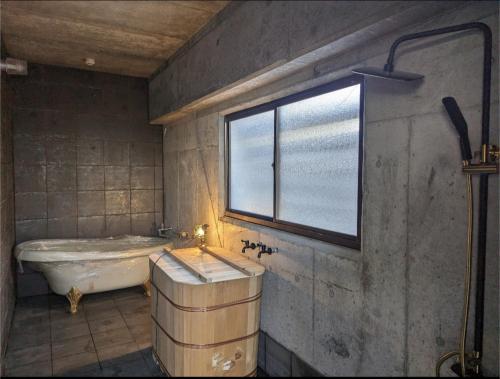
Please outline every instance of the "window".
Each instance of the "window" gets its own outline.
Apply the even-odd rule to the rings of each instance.
[[[363,101],[363,81],[357,77],[350,77],[329,84],[230,115],[226,117],[227,139],[227,216],[355,248],[360,247],[360,223]]]

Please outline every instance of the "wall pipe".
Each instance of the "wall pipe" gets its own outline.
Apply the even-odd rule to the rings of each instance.
[[[476,279],[476,296],[474,342],[474,350],[477,361],[476,374],[482,374],[480,365],[483,349],[484,311],[485,271],[486,250],[488,185],[488,174],[497,173],[497,168],[493,166],[491,172],[486,169],[488,165],[489,139],[491,83],[492,37],[491,29],[486,24],[479,22],[471,22],[437,29],[419,32],[402,36],[395,40],[390,49],[387,61],[382,70],[375,68],[357,68],[352,71],[356,73],[390,79],[409,81],[420,79],[424,76],[411,73],[394,71],[394,58],[397,47],[403,42],[421,38],[468,30],[477,29],[483,33],[484,50],[483,57],[482,116],[481,143],[481,155],[480,164],[477,168],[480,173],[479,196],[478,233]],[[462,155],[467,149],[462,137],[469,138],[464,134],[461,138]],[[447,355],[447,359],[454,355]]]
[[[481,144],[488,146],[489,142],[490,107],[491,89],[492,34],[488,25],[480,22],[474,22],[411,34],[398,38],[391,47],[388,59],[386,64],[383,69],[390,72],[393,71],[393,64],[395,52],[399,44],[405,41],[426,37],[472,29],[478,29],[483,32],[484,42],[483,65],[482,117]],[[474,350],[478,355],[478,359],[481,360],[483,351],[484,315],[485,268],[486,252],[486,246],[488,202],[488,174],[480,174],[479,197],[479,208],[477,258],[476,277],[476,294],[475,317],[474,346]]]
[[[399,43],[418,38],[426,37],[472,29],[478,29],[483,32],[484,42],[483,69],[482,117],[481,140],[481,145],[489,146],[490,132],[490,109],[491,87],[491,73],[492,39],[491,30],[488,25],[481,22],[473,22],[465,24],[457,25],[444,28],[406,35],[399,38],[392,44],[384,70],[393,71],[394,56]],[[484,311],[485,264],[486,266],[486,241],[488,206],[488,174],[481,174],[479,185],[479,214],[478,233],[477,256],[476,279],[476,303],[474,324],[474,350],[478,355],[479,362],[480,362],[483,355]],[[479,370],[482,368],[479,364]],[[481,375],[480,371],[477,374]]]

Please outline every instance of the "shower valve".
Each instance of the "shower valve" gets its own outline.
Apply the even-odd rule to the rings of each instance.
[[[271,255],[278,252],[278,249],[276,248],[268,247],[264,244],[260,242],[256,245],[260,248],[258,255],[259,260],[263,254],[267,254]]]
[[[250,243],[249,240],[241,240],[242,243],[244,243],[244,247],[242,249],[242,253],[245,253],[246,251],[246,249],[250,249],[254,250],[258,245],[257,246],[254,242]]]
[[[489,155],[491,160],[494,161],[498,160],[500,158],[500,154],[499,147],[495,145],[489,145],[488,150]]]

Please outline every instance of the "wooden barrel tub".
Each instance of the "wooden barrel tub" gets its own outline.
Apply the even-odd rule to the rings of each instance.
[[[201,247],[174,250],[150,255],[151,286],[152,298],[151,307],[153,356],[164,372],[170,376],[255,376],[257,367],[257,356],[260,314],[260,305],[264,267],[244,257],[221,248],[211,247]]]

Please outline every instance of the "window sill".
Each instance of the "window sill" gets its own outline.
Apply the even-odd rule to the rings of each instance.
[[[258,225],[263,226],[301,236],[353,249],[360,250],[361,248],[361,243],[359,237],[351,236],[339,233],[324,231],[292,224],[272,221],[229,211],[226,211],[222,217],[220,217],[220,221],[227,222],[234,220],[242,221]]]

